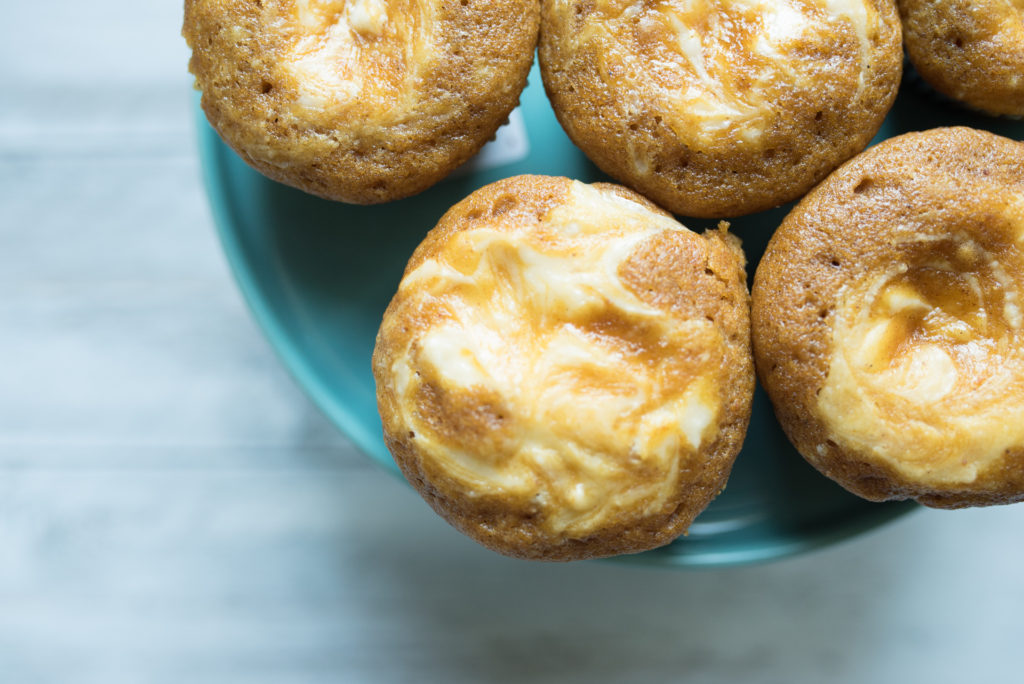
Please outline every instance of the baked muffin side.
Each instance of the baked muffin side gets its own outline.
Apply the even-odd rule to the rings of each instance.
[[[968,128],[947,128],[903,135],[880,144],[845,164],[797,205],[774,235],[754,277],[752,326],[757,372],[791,441],[811,464],[852,492],[871,500],[913,499],[930,506],[949,508],[1024,501],[1024,224],[1024,144]]]
[[[724,230],[695,235],[635,192],[605,184],[587,185],[563,178],[522,175],[481,188],[451,209],[415,251],[381,325],[372,362],[385,440],[405,476],[441,516],[481,544],[510,556],[548,560],[570,560],[636,552],[667,544],[682,532],[722,489],[747,428],[754,381],[749,342],[749,303],[739,242]]]
[[[271,178],[325,198],[360,204],[378,203],[412,195],[436,183],[478,151],[504,121],[517,103],[531,65],[539,27],[538,3],[524,0],[356,0],[352,2],[271,0],[186,0],[183,34],[192,50],[190,64],[207,118],[220,135],[247,163]]]
[[[902,21],[907,55],[921,77],[936,90],[973,108],[992,115],[1024,116],[1024,1],[1014,0],[897,0]]]
[[[895,97],[902,71],[901,23],[892,0],[737,2],[718,0],[695,4],[672,0],[638,4],[617,0],[543,0],[539,56],[543,80],[554,110],[567,134],[602,170],[677,214],[704,217],[736,216],[767,209],[800,196],[842,162],[861,150],[878,130]]]

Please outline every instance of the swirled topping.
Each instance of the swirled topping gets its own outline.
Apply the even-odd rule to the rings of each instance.
[[[387,110],[400,104],[406,83],[430,52],[431,34],[429,27],[430,4],[417,0],[294,0],[290,2],[268,4],[264,11],[272,16],[267,25],[275,26],[285,37],[287,47],[282,58],[281,68],[296,85],[299,92],[297,105],[306,111],[328,113],[340,107],[362,106],[371,111]]]
[[[845,88],[852,94],[863,88],[870,65],[872,42],[880,30],[878,14],[869,0],[653,0],[645,3],[632,0],[596,0],[594,11],[585,18],[585,29],[570,41],[599,48],[602,72],[609,82],[623,81],[620,92],[653,93],[667,123],[680,138],[705,146],[717,141],[722,144],[755,144],[776,117],[781,98],[807,99],[818,88]],[[568,0],[561,0],[562,11],[572,11]],[[626,103],[639,109],[644,103]]]
[[[971,483],[986,464],[1001,456],[1008,448],[1024,444],[1024,262],[1020,250],[1011,246],[1016,235],[1006,235],[1007,242],[998,251],[963,231],[943,236],[904,236],[897,246],[917,256],[845,288],[836,311],[831,366],[817,403],[836,438],[895,466],[902,473],[928,484]],[[1017,222],[1018,235],[1024,222]]]
[[[399,294],[425,327],[391,363],[399,409],[419,450],[473,495],[508,495],[546,512],[543,523],[553,532],[582,535],[624,511],[658,512],[675,491],[682,459],[697,452],[715,432],[722,406],[719,390],[724,338],[710,320],[687,320],[647,303],[621,276],[623,267],[646,240],[669,233],[700,241],[675,221],[602,188],[574,183],[567,199],[543,215],[539,225],[480,224],[450,236],[438,253],[404,276]]]

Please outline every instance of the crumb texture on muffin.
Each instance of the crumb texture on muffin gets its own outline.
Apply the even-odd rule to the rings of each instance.
[[[806,458],[853,491],[873,499],[914,498],[928,504],[948,507],[1014,501],[1024,496],[1024,145],[989,133],[960,128],[943,129],[893,138],[847,163],[796,207],[775,235],[755,276],[753,324],[758,370],[785,429]]]
[[[672,541],[721,489],[748,420],[752,377],[742,257],[734,238],[719,230],[699,237],[639,196],[615,186],[583,184],[560,178],[520,177],[486,187],[452,209],[415,253],[382,325],[373,362],[386,438],[405,474],[452,523],[487,545],[515,556],[566,559],[640,550]]]
[[[903,25],[907,54],[919,74],[935,89],[976,109],[996,115],[1024,116],[1024,0],[897,0]]]
[[[895,96],[901,72],[900,25],[892,0],[761,0],[688,2],[673,0],[638,3],[621,0],[543,0],[540,60],[546,87],[558,117],[568,134],[602,169],[675,212],[699,216],[731,216],[768,208],[800,195],[841,162],[864,147],[878,129]]]
[[[491,138],[516,105],[531,66],[539,28],[539,6],[528,0],[237,0],[186,0],[183,33],[193,52],[190,64],[207,118],[223,139],[253,167],[274,179],[326,198],[363,204],[387,201],[414,194],[441,180]]]

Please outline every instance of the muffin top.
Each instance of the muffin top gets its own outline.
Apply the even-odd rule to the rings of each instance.
[[[492,136],[516,104],[532,61],[539,22],[539,7],[528,0],[267,0],[263,2],[186,0],[184,34],[193,51],[190,67],[203,94],[202,105],[216,131],[249,163],[272,178],[328,198],[357,203],[381,202],[410,195],[435,183],[477,151]]]
[[[758,369],[784,427],[804,456],[854,491],[871,498],[916,498],[931,505],[956,506],[1014,500],[1024,497],[1024,267],[1024,145],[986,132],[956,127],[909,134],[886,141],[843,166],[798,205],[775,234],[755,277],[753,323]]]
[[[907,54],[921,76],[941,93],[991,114],[1024,116],[1024,0],[897,0],[903,23]]]
[[[356,112],[380,121],[394,120],[405,115],[413,102],[400,97],[409,90],[410,82],[429,61],[432,50],[429,31],[424,30],[424,4],[413,1],[356,0],[352,2],[300,2],[292,4],[268,5],[263,16],[267,32],[281,44],[277,69],[278,78],[299,94],[292,106],[315,119],[319,117],[329,119],[341,111]]]
[[[672,541],[722,487],[748,419],[752,377],[742,256],[735,239],[722,231],[697,236],[636,194],[609,184],[590,186],[563,178],[519,177],[486,187],[452,209],[417,249],[383,321],[373,362],[387,441],[406,475],[454,525],[491,547],[511,555],[565,559],[640,550]]]
[[[604,170],[675,212],[695,216],[737,215],[771,207],[800,195],[843,160],[861,149],[877,130],[894,97],[901,73],[900,25],[892,0],[729,0],[631,2],[627,0],[543,0],[540,59],[546,86],[560,120],[572,139]]]

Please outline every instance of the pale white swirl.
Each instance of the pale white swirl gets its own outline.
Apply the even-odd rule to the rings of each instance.
[[[1024,265],[1017,250],[989,251],[965,232],[946,236],[902,236],[894,246],[920,248],[923,255],[917,262],[894,262],[888,270],[848,285],[841,293],[835,317],[829,373],[818,397],[819,413],[827,419],[834,440],[886,462],[907,477],[926,484],[943,485],[968,483],[1009,448],[1024,445],[1024,319],[1021,296]]]
[[[718,140],[732,144],[756,144],[778,113],[778,93],[787,91],[795,95],[827,86],[823,74],[840,81],[854,94],[864,87],[870,69],[872,41],[880,30],[880,18],[870,0],[655,0],[646,3],[631,0],[598,0],[581,33],[566,39],[576,46],[599,46],[602,73],[610,83],[624,81],[618,93],[651,93],[663,104],[658,108],[680,139],[698,141],[703,146]],[[619,103],[639,114],[650,103],[639,99]],[[567,0],[561,1],[560,12],[572,11]]]
[[[417,74],[434,54],[431,16],[434,10],[433,3],[422,0],[293,0],[293,2],[265,3],[264,22],[286,45],[277,68],[281,76],[295,85],[298,95],[295,105],[307,116],[319,114],[329,115],[340,109],[362,108],[386,117],[391,109],[401,108],[406,99],[405,94],[413,89]]]
[[[553,532],[582,536],[625,511],[656,514],[676,492],[681,458],[697,452],[716,431],[723,404],[720,392],[724,339],[714,324],[703,319],[690,321],[646,303],[623,282],[619,269],[648,240],[668,232],[690,233],[675,221],[606,190],[574,182],[568,198],[543,216],[541,227],[478,226],[452,235],[441,252],[406,275],[398,291],[407,312],[430,309],[429,326],[394,357],[390,367],[402,422],[410,427],[418,450],[473,495],[492,494],[534,499],[551,514],[543,522]],[[431,423],[435,418],[418,413],[424,399],[440,393],[488,415],[489,429],[465,445]]]

